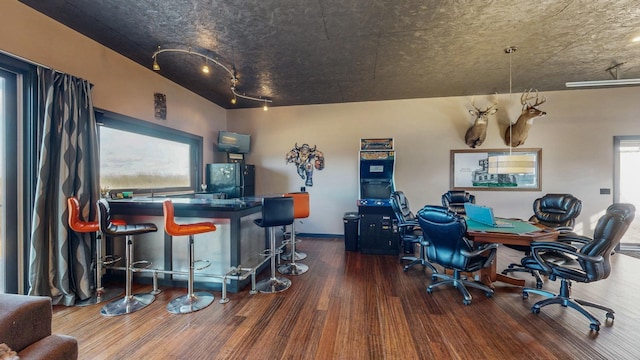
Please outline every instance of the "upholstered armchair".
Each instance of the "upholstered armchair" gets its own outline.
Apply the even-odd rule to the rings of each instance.
[[[424,239],[422,232],[415,216],[410,209],[408,200],[402,191],[393,191],[390,196],[390,203],[396,217],[400,235],[403,245],[404,254],[412,254],[409,256],[403,256],[400,261],[410,261],[402,268],[405,272],[413,266],[419,264],[430,268],[433,272],[437,272],[436,268],[426,260],[425,253],[425,247],[429,245]],[[420,253],[419,257],[415,257],[415,246],[420,245]]]
[[[528,221],[541,224],[560,231],[559,241],[564,241],[565,236],[573,236],[572,232],[575,222],[581,211],[582,204],[580,200],[570,194],[547,194],[542,197],[537,199],[533,203],[533,210],[534,214]],[[541,288],[543,284],[543,279],[539,271],[526,268],[521,264],[516,263],[512,263],[501,273],[506,274],[514,272],[526,272],[531,274],[536,279],[536,287]],[[558,262],[566,261],[566,257],[558,253],[550,252],[545,255],[549,260],[555,257],[554,261]],[[523,252],[526,256],[530,256],[530,247],[526,246],[506,245],[511,248]]]
[[[557,242],[535,242],[531,244],[531,256],[524,258],[522,262],[527,268],[546,273],[552,281],[560,278],[560,292],[556,294],[545,290],[529,288],[523,288],[523,298],[527,299],[530,293],[541,295],[548,298],[534,304],[531,309],[533,313],[539,313],[542,307],[553,304],[574,308],[590,320],[590,328],[594,331],[598,332],[602,323],[584,308],[589,307],[605,310],[607,320],[614,321],[614,311],[607,307],[583,300],[575,299],[570,296],[572,282],[588,283],[602,280],[607,278],[611,271],[610,258],[612,251],[620,241],[635,216],[635,207],[630,204],[613,204],[597,222],[592,239],[585,244],[579,249],[567,243]],[[560,252],[576,258],[577,261],[566,264],[559,264],[548,260],[541,255],[549,251]],[[581,235],[578,239],[585,239]]]
[[[475,272],[490,265],[495,256],[498,243],[477,245],[466,238],[467,225],[465,219],[445,207],[435,206],[426,206],[417,213],[418,221],[423,232],[423,236],[430,242],[426,249],[426,258],[431,262],[453,271],[453,275],[442,273],[432,273],[432,282],[427,288],[427,293],[432,293],[434,288],[444,285],[451,285],[459,290],[463,296],[463,304],[468,305],[472,302],[472,297],[466,287],[472,287],[484,291],[487,297],[491,297],[494,290],[482,283],[472,280],[462,278],[461,273],[466,272]]]
[[[459,215],[465,215],[464,203],[468,202],[475,203],[475,196],[463,190],[450,190],[442,195],[442,205],[452,211]]]

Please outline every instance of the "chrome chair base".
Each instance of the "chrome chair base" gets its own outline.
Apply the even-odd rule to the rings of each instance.
[[[260,281],[256,284],[256,288],[259,292],[264,293],[274,293],[281,292],[288,289],[291,285],[291,281],[289,279],[280,277],[276,277],[272,278],[266,279]]]
[[[105,305],[101,310],[101,314],[105,316],[115,316],[127,314],[140,310],[152,303],[156,298],[151,294],[137,294],[129,297],[125,296],[125,297],[111,302]]]
[[[278,268],[278,272],[285,275],[301,275],[305,273],[309,270],[309,268],[306,264],[296,263],[290,263],[288,264],[282,265]]]
[[[75,306],[81,307],[100,303],[109,301],[121,295],[125,290],[121,288],[106,288],[100,291],[96,291],[93,296],[87,299],[80,301],[76,302]]]
[[[295,252],[295,261],[304,260],[307,256],[307,254],[303,252]],[[292,260],[292,254],[291,252],[280,255],[280,258],[285,261],[289,261]]]
[[[178,297],[170,301],[170,302],[167,306],[167,311],[173,314],[184,314],[194,312],[202,309],[210,305],[214,300],[214,295],[206,292],[196,292],[191,296],[187,294]]]

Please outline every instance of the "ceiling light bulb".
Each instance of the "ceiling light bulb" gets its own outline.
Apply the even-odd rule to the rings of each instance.
[[[263,110],[266,111],[268,111],[268,107],[266,101],[263,107]]]
[[[209,74],[210,70],[208,65],[206,63],[202,68],[202,72],[206,74]]]
[[[157,60],[154,56],[154,60],[152,68],[155,71],[160,71],[160,67],[158,63],[157,64]]]
[[[635,36],[637,37],[632,38],[632,42],[640,42],[640,36]]]
[[[237,100],[235,96],[231,99],[231,104],[235,105],[237,102]]]

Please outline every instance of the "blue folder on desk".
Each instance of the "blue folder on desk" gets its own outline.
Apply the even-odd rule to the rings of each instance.
[[[497,227],[510,228],[514,226],[511,223],[506,221],[496,220],[491,207],[482,206],[470,203],[465,203],[464,206],[467,217],[471,220],[475,221],[479,223],[493,227]]]

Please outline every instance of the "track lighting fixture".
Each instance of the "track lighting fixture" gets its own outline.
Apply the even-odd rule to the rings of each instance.
[[[237,85],[239,82],[235,67],[232,70],[217,60],[199,52],[193,51],[189,48],[188,50],[175,48],[169,49],[161,49],[159,45],[158,48],[152,55],[153,61],[153,70],[159,71],[160,67],[157,61],[157,57],[162,53],[169,52],[176,53],[180,53],[197,56],[206,60],[202,70],[205,74],[210,72],[209,62],[220,67],[230,75],[230,80],[231,84],[230,87],[233,97],[231,100],[231,104],[236,104],[238,98],[261,102],[265,103],[263,109],[267,112],[267,104],[272,102],[272,100],[259,97],[250,96],[243,93],[239,93],[237,89]]]
[[[210,72],[210,68],[209,68],[207,59],[205,59],[205,63],[202,68],[202,72],[206,74],[209,74]]]

